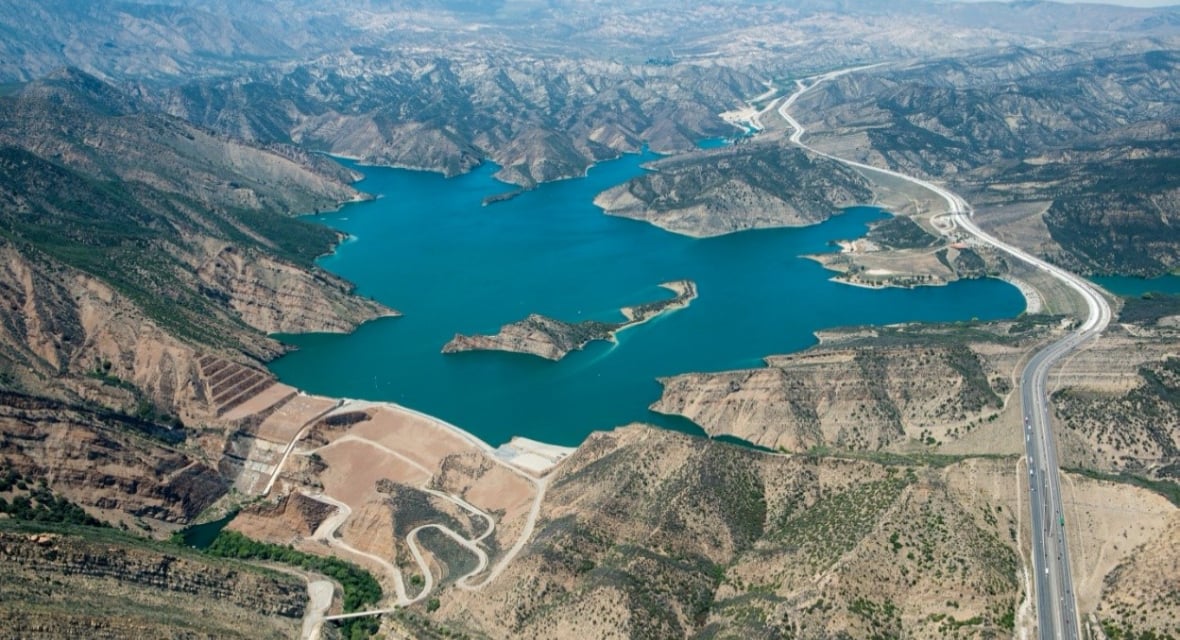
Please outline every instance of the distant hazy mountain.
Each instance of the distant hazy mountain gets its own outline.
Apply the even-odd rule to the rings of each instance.
[[[1133,9],[1109,6],[1080,6],[1041,2],[955,4],[869,0],[811,0],[789,4],[770,2],[587,2],[519,0],[418,0],[407,2],[328,0],[252,0],[144,1],[0,0],[0,81],[25,81],[70,64],[101,76],[140,80],[174,80],[195,75],[224,74],[279,61],[303,60],[322,53],[369,46],[446,52],[463,45],[566,53],[642,61],[649,58],[688,60],[701,57],[740,66],[765,63],[760,56],[771,55],[779,62],[823,64],[858,59],[923,55],[992,45],[1106,39],[1116,34],[1175,35],[1180,16],[1178,9]]]

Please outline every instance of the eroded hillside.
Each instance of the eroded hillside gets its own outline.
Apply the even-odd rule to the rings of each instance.
[[[431,613],[412,610],[393,619],[392,627],[416,636],[559,638],[575,634],[606,638],[722,637],[833,638],[913,633],[926,637],[992,637],[1008,635],[1024,623],[1027,580],[1020,557],[1027,540],[1019,458],[971,459],[935,466],[803,456],[775,456],[644,427],[636,426],[592,436],[557,472],[546,495],[537,531],[522,553],[499,579],[478,593],[452,588],[439,593],[440,609]],[[1083,579],[1101,585],[1106,571],[1134,559],[1133,549],[1114,542],[1114,535],[1135,529],[1135,539],[1171,545],[1177,508],[1149,493],[1077,478],[1071,480],[1077,492],[1132,492],[1126,508],[1145,514],[1138,526],[1125,521],[1125,512],[1094,507],[1078,517],[1077,526],[1103,532],[1094,542],[1111,554],[1099,565],[1084,565]],[[1086,596],[1117,599],[1135,589],[1114,579]],[[1172,594],[1161,572],[1144,579]]]
[[[290,149],[279,153],[220,138],[175,119],[145,110],[132,98],[85,74],[67,72],[0,99],[0,137],[7,145],[0,152],[0,184],[6,203],[0,210],[0,287],[7,293],[0,366],[9,387],[71,399],[84,399],[134,412],[137,401],[160,413],[200,419],[210,414],[195,356],[209,349],[251,365],[272,358],[283,350],[266,332],[348,331],[364,320],[394,313],[377,303],[351,296],[351,285],[313,266],[312,260],[332,247],[339,237],[330,230],[286,217],[298,208],[332,206],[356,197],[348,172]]]
[[[80,635],[97,638],[185,636],[231,638],[290,638],[298,635],[308,596],[304,581],[296,576],[210,559],[188,550],[151,543],[112,531],[97,531],[74,527],[21,526],[0,520],[0,575],[4,579],[6,596],[0,604],[0,619],[13,637],[76,637]]]
[[[977,450],[992,451],[1009,423],[1010,394],[1016,385],[1010,374],[1027,348],[1054,334],[1052,318],[1029,319],[1024,321],[966,325],[888,327],[864,332],[830,332],[821,344],[798,354],[767,357],[765,367],[729,372],[684,374],[660,380],[664,387],[662,398],[651,406],[656,411],[684,416],[714,435],[734,436],[764,447],[795,452],[831,447],[847,451],[934,449],[950,445],[955,451],[962,440]]]

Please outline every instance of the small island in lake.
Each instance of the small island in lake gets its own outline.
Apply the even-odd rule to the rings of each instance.
[[[648,321],[662,314],[685,308],[697,295],[695,282],[687,280],[678,280],[659,285],[675,293],[675,297],[634,306],[625,307],[620,310],[627,321],[614,323],[591,320],[575,323],[566,322],[538,314],[532,314],[520,321],[504,325],[497,334],[469,336],[458,334],[442,348],[442,353],[452,353],[481,350],[492,350],[531,354],[555,361],[595,340],[614,341],[618,332]]]

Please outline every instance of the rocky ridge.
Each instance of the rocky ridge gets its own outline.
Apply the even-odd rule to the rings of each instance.
[[[1016,509],[1002,483],[978,482],[985,489],[967,496],[955,489],[969,477],[1004,476],[1006,464],[968,462],[945,469],[887,467],[865,462],[769,456],[650,428],[633,426],[592,436],[562,466],[547,493],[539,530],[505,575],[479,594],[455,590],[444,593],[428,628],[407,616],[398,624],[410,634],[432,636],[431,628],[487,637],[558,638],[576,632],[594,637],[706,637],[735,631],[757,637],[859,637],[903,628],[926,635],[940,635],[948,619],[973,619],[972,638],[1005,630],[1021,595],[1016,546],[1008,534]],[[957,568],[935,577],[934,569],[951,559]],[[958,594],[953,608],[944,594]]]
[[[200,80],[173,90],[161,106],[172,114],[213,129],[259,142],[294,142],[304,147],[361,159],[369,163],[431,170],[454,176],[490,159],[500,167],[496,178],[521,186],[582,175],[593,163],[647,147],[662,153],[691,150],[698,139],[723,135],[733,130],[716,115],[760,89],[755,79],[726,67],[687,65],[669,69],[554,55],[462,51],[445,54],[380,51],[327,56],[290,68],[265,71],[248,79]]]
[[[254,366],[281,353],[284,348],[263,332],[348,331],[361,322],[394,313],[376,302],[352,296],[350,285],[311,264],[339,239],[335,232],[284,216],[273,208],[334,205],[357,194],[345,182],[352,174],[292,152],[276,153],[219,138],[173,118],[149,112],[133,98],[84,74],[69,72],[0,99],[0,137],[9,145],[0,149],[0,175],[8,205],[0,209],[0,288],[8,293],[0,342],[6,345],[0,363],[7,384],[29,391],[123,407],[143,399],[163,412],[195,419],[209,418],[194,358],[208,348]],[[227,184],[251,194],[243,202]],[[35,127],[28,120],[35,111],[42,120]]]
[[[144,533],[165,532],[172,526],[189,522],[229,490],[225,480],[195,452],[178,448],[186,439],[182,432],[113,411],[100,411],[29,396],[0,391],[0,452],[8,466],[28,478],[45,478],[55,492],[111,522],[130,523]]]

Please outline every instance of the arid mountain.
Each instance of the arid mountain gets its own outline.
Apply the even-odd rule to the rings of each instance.
[[[781,4],[732,0],[704,3],[623,0],[595,3],[523,0],[417,0],[392,3],[369,0],[99,0],[81,5],[67,0],[3,0],[0,9],[0,81],[28,81],[63,66],[77,66],[107,78],[165,82],[196,75],[211,76],[313,57],[322,53],[396,44],[418,49],[507,48],[522,42],[532,51],[578,51],[635,62],[664,63],[695,59],[716,60],[734,68],[752,64],[765,70],[803,67],[813,70],[867,60],[927,57],[975,48],[1100,40],[1173,33],[1179,20],[1175,9],[1085,8],[1048,2],[995,3],[885,2],[878,0],[811,0]]]
[[[659,412],[685,416],[715,436],[733,436],[774,450],[803,451],[830,447],[846,451],[911,450],[953,443],[979,430],[987,431],[1007,405],[1013,384],[1007,375],[1024,349],[1051,334],[1051,327],[1032,322],[1018,323],[1007,322],[969,326],[910,326],[825,335],[825,343],[798,354],[768,357],[763,368],[713,373],[688,373],[662,380],[664,394],[651,408]]]
[[[41,525],[27,528],[4,520],[0,524],[0,570],[8,595],[0,604],[0,619],[13,637],[90,637],[94,638],[149,637],[288,638],[297,635],[308,598],[304,581],[297,577],[235,563],[210,559],[190,550],[143,540],[113,531]]]
[[[398,612],[345,628],[348,634],[382,626],[395,637],[550,638],[718,638],[1001,637],[1032,632],[1025,466],[1013,375],[1030,350],[1067,329],[1070,319],[1037,315],[999,323],[830,331],[816,350],[768,358],[763,369],[670,376],[656,409],[695,421],[712,435],[740,437],[770,452],[636,425],[593,435],[575,451],[520,441],[494,451],[453,427],[398,406],[311,396],[277,382],[261,365],[284,350],[270,332],[345,331],[392,312],[313,264],[340,236],[292,217],[363,197],[348,184],[357,177],[319,152],[455,175],[489,160],[520,187],[580,175],[600,160],[645,148],[675,156],[602,197],[614,211],[699,235],[818,220],[839,206],[877,197],[864,177],[791,147],[773,110],[764,111],[766,132],[725,150],[697,151],[699,140],[736,131],[719,113],[780,101],[797,78],[854,65],[885,63],[820,86],[794,106],[816,147],[946,182],[977,204],[979,222],[1074,269],[1152,274],[1177,267],[1175,128],[1180,119],[1178,11],[1047,4],[808,0],[800,3],[528,0],[97,0],[0,0],[0,222],[0,575],[7,585],[0,618],[15,635],[292,636],[307,611],[393,605]],[[1109,636],[1177,634],[1178,513],[1175,492],[1179,379],[1174,313],[1158,312],[1151,323],[1126,320],[1051,378],[1063,461],[1087,471],[1063,476],[1080,605]],[[285,577],[114,533],[52,523],[101,520],[148,538],[249,502],[230,527],[239,553],[300,576]],[[872,242],[922,251],[956,277],[985,275],[997,262],[967,246],[938,248],[931,220],[878,225]],[[362,599],[345,584],[360,574],[374,588]],[[343,557],[375,575],[338,568]]]
[[[264,210],[284,214],[297,214],[337,207],[341,202],[361,197],[347,184],[359,176],[326,159],[286,145],[263,148],[221,136],[158,112],[123,91],[74,69],[64,69],[0,99],[0,145],[21,147],[36,155],[82,173],[92,179],[132,183],[191,200],[214,209]]]
[[[0,292],[0,387],[38,411],[38,419],[12,413],[2,418],[11,451],[45,474],[77,466],[79,475],[59,477],[81,505],[119,510],[123,490],[137,503],[148,497],[145,484],[166,455],[149,442],[132,439],[120,444],[130,462],[123,482],[111,484],[84,474],[95,458],[77,443],[103,439],[105,414],[131,416],[157,436],[186,439],[181,424],[215,421],[246,389],[270,383],[271,377],[252,368],[282,352],[282,346],[265,334],[280,331],[348,331],[364,320],[394,313],[379,304],[352,296],[350,285],[314,267],[311,261],[339,240],[335,232],[288,217],[296,207],[333,206],[358,195],[347,184],[350,173],[293,149],[268,150],[213,135],[180,120],[147,110],[134,99],[87,75],[69,71],[0,99]],[[211,462],[189,452],[162,474],[188,469],[143,517],[184,523],[228,489]],[[81,434],[59,447],[44,440],[53,418]],[[204,495],[189,507],[176,493],[200,488]],[[217,457],[221,444],[214,437],[197,445]],[[100,493],[85,499],[72,493],[94,486]],[[192,479],[203,468],[206,482]]]
[[[0,140],[5,146],[2,168],[8,204],[0,214],[5,217],[5,239],[34,260],[26,248],[97,278],[140,303],[150,316],[166,325],[168,314],[193,312],[184,324],[190,332],[202,317],[222,317],[266,331],[301,330],[298,322],[272,318],[248,308],[264,303],[240,281],[251,276],[270,282],[278,293],[293,286],[342,306],[342,315],[354,322],[380,310],[348,301],[346,284],[310,266],[313,259],[331,248],[338,236],[329,230],[290,218],[291,214],[335,206],[361,196],[346,183],[354,175],[331,163],[291,148],[264,149],[214,135],[172,117],[144,110],[135,100],[85,74],[69,71],[0,99]],[[191,295],[187,303],[155,310],[150,297],[166,290],[173,296]],[[301,329],[337,330],[350,324],[329,315]],[[77,251],[73,245],[91,246],[93,251]],[[178,289],[165,282],[185,282]]]

